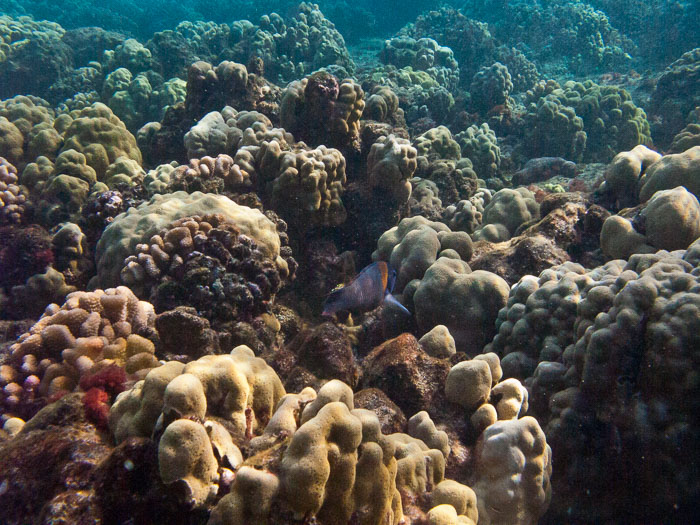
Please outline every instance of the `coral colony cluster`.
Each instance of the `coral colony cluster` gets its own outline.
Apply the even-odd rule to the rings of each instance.
[[[604,523],[692,523],[700,488],[700,123],[700,7],[694,2],[584,0],[455,2],[459,8],[409,0],[401,14],[369,2],[157,2],[105,6],[80,0],[57,2],[11,0],[0,15],[0,523],[11,525],[62,523],[229,525],[422,525]],[[372,272],[336,297],[337,303],[323,315],[325,299],[373,262]]]

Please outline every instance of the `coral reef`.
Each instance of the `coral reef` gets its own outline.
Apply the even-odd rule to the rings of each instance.
[[[693,523],[700,494],[697,361],[700,344],[700,57],[697,2],[653,0],[492,0],[457,2],[406,0],[399,5],[366,0],[179,2],[7,0],[0,16],[0,520],[9,525],[61,523],[456,525],[523,523]],[[373,297],[366,307],[329,314],[341,288]]]
[[[359,137],[359,122],[365,107],[363,88],[351,79],[340,80],[330,73],[322,70],[300,80],[290,83],[284,91],[280,104],[280,119],[282,127],[314,146],[328,143],[329,146],[341,148],[357,148]]]
[[[175,220],[190,216],[214,214],[220,214],[225,218],[233,221],[240,232],[255,240],[262,251],[267,257],[271,257],[281,272],[288,272],[288,265],[280,255],[280,238],[275,225],[258,210],[238,205],[224,196],[211,195],[198,192],[190,194],[183,192],[176,192],[165,195],[159,195],[117,217],[105,230],[96,247],[97,273],[96,286],[116,285],[120,284],[120,273],[125,259],[136,251],[136,246],[147,241],[167,225]]]

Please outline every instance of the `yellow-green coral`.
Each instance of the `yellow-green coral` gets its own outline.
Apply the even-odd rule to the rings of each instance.
[[[125,124],[105,105],[98,102],[89,107],[71,112],[72,121],[64,133],[65,140],[62,151],[73,149],[84,154],[87,159],[87,163],[95,170],[98,180],[103,180],[107,167],[119,157],[125,157],[141,163],[142,157],[135,138],[126,128]]]

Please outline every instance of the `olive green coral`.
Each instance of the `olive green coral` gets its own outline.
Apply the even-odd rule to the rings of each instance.
[[[499,311],[506,303],[509,291],[509,287],[505,280],[492,273],[479,270],[472,272],[467,263],[462,260],[444,257],[439,258],[428,267],[413,294],[413,302],[419,328],[426,331],[438,324],[446,325],[455,339],[457,348],[471,352],[478,351],[495,335],[495,321]]]
[[[411,185],[409,181],[416,169],[417,165],[416,157],[417,153],[408,140],[392,135],[382,136],[372,145],[367,160],[367,168],[370,186],[388,191],[398,203],[405,203],[411,195]]]
[[[119,157],[125,157],[141,163],[142,157],[135,138],[126,128],[124,124],[105,104],[96,103],[91,106],[71,113],[72,122],[67,127],[64,134],[64,144],[61,151],[73,149],[85,155],[89,166],[95,170],[98,180],[102,180],[109,165]]]

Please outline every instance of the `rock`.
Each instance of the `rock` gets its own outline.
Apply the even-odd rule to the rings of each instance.
[[[434,412],[443,397],[441,385],[443,385],[449,370],[449,361],[433,358],[423,351],[414,335],[405,333],[375,348],[366,358],[363,364],[363,378],[361,384],[363,388],[374,387],[380,389],[406,413],[413,414],[422,410]]]
[[[399,407],[382,391],[376,388],[367,388],[357,392],[354,396],[354,400],[355,408],[362,408],[372,411],[378,418],[380,422],[382,433],[387,434],[400,432],[404,432],[407,421],[405,416]]]

